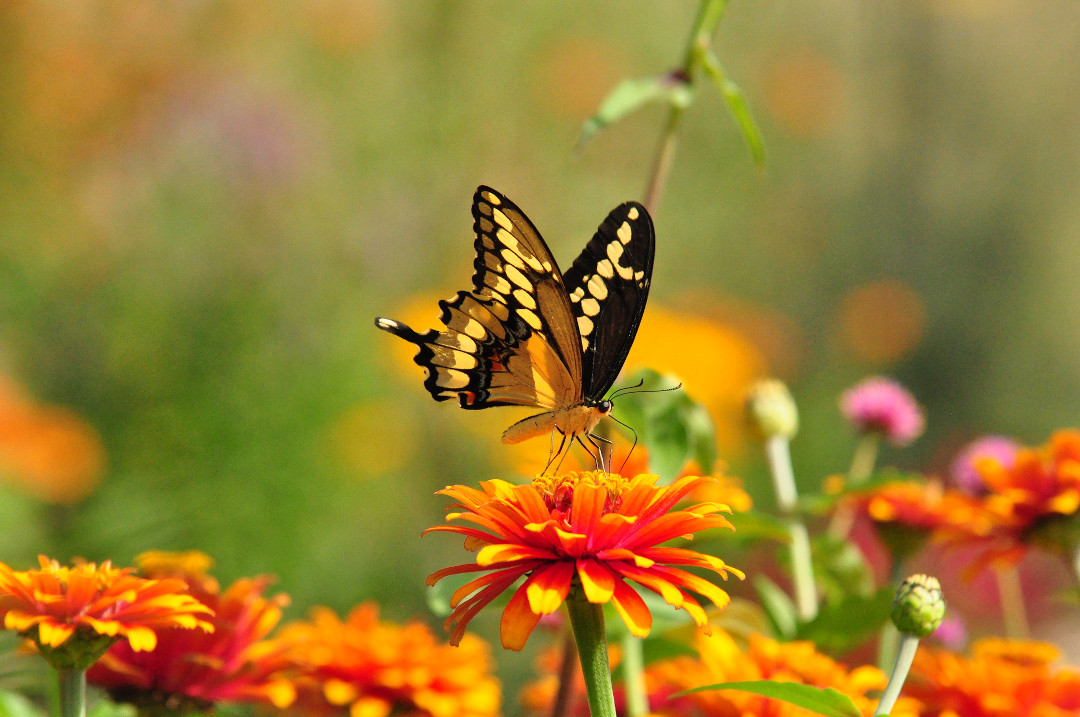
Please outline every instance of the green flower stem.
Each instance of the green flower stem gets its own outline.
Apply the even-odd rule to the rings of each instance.
[[[86,717],[86,670],[72,669],[58,669],[59,681],[59,697],[60,717]]]
[[[570,596],[566,601],[572,627],[577,645],[579,657],[585,682],[591,717],[616,717],[604,624],[603,605],[590,603],[582,596]]]
[[[677,143],[677,131],[685,112],[686,107],[672,103],[652,167],[645,195],[644,204],[650,214],[655,214],[671,167]],[[712,35],[715,31],[728,4],[728,0],[702,0],[697,16],[691,31],[683,61],[678,73],[687,84],[693,85],[696,66],[703,55],[703,50],[709,47]]]
[[[1025,608],[1022,586],[1016,566],[1000,566],[995,571],[1002,608],[1002,614],[1005,636],[1011,639],[1022,640],[1030,639],[1031,632]]]
[[[878,639],[877,665],[883,672],[887,670],[892,659],[898,649],[900,633],[893,623],[891,619],[886,619],[880,631]],[[900,585],[904,578],[904,566],[900,560],[894,559],[891,567],[889,585]]]
[[[848,472],[848,480],[853,487],[865,483],[872,473],[875,467],[880,444],[880,436],[875,433],[868,433],[862,437],[856,447],[852,462]]]
[[[624,676],[623,681],[626,699],[626,710],[628,717],[645,717],[649,712],[649,702],[644,677],[644,666],[643,643],[641,639],[633,636],[626,631],[620,641],[622,652],[621,668]]]
[[[808,621],[814,618],[818,611],[818,601],[813,572],[810,543],[807,528],[797,514],[797,491],[791,462],[789,440],[784,435],[773,435],[766,440],[765,451],[773,481],[778,507],[787,525],[791,539],[791,557],[796,607],[801,620]]]
[[[895,664],[886,687],[881,696],[875,716],[888,715],[898,698],[909,671],[918,647],[919,638],[906,634],[901,636]]]

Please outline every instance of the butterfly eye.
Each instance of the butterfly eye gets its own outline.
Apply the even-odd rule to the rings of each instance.
[[[605,415],[611,412],[613,408],[613,402],[609,400],[604,400],[597,403],[597,408],[600,412],[600,413]]]

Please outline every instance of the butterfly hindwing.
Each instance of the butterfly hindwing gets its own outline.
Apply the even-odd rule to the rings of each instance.
[[[608,391],[616,379],[633,342],[643,314],[651,281],[655,241],[652,221],[645,208],[635,202],[626,202],[610,212],[593,237],[563,277],[573,313],[580,333],[582,360],[583,397],[598,400]]]

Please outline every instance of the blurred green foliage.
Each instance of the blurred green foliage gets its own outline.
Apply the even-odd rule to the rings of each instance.
[[[202,549],[216,558],[221,579],[275,573],[298,614],[317,602],[340,610],[372,597],[392,619],[425,613],[423,576],[457,558],[459,543],[418,533],[441,520],[440,486],[513,475],[497,436],[514,415],[477,416],[429,401],[417,371],[370,323],[375,314],[397,316],[419,295],[436,317],[435,299],[467,284],[472,256],[468,200],[478,183],[491,183],[524,207],[566,265],[612,205],[641,195],[664,113],[649,107],[596,136],[578,158],[571,151],[582,124],[619,80],[662,73],[678,64],[696,4],[321,2],[313,4],[183,3],[4,4],[0,20],[0,373],[38,402],[71,408],[100,435],[108,462],[100,487],[76,505],[45,505],[16,485],[0,487],[0,560],[25,568],[37,552],[127,563],[143,549]],[[744,91],[769,147],[769,165],[758,171],[717,93],[700,93],[686,117],[671,177],[656,216],[658,243],[652,302],[726,323],[752,340],[799,400],[803,428],[794,445],[797,474],[809,486],[846,467],[853,441],[835,410],[837,393],[869,372],[886,372],[904,381],[928,408],[928,433],[913,450],[883,456],[910,468],[941,469],[957,444],[988,430],[1039,442],[1054,428],[1075,423],[1080,381],[1080,240],[1077,15],[1064,4],[927,2],[892,4],[731,3],[715,51]],[[721,457],[754,488],[764,471],[754,451],[728,445]],[[508,675],[527,669],[527,657],[503,663]],[[475,623],[490,639],[497,614]],[[671,335],[672,354],[696,351]]]

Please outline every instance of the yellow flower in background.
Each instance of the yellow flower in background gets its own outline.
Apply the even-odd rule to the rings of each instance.
[[[289,598],[282,594],[265,598],[264,593],[272,580],[266,576],[239,579],[222,593],[216,580],[207,574],[214,561],[201,552],[170,553],[154,551],[140,555],[136,560],[142,575],[155,579],[172,578],[181,579],[190,586],[190,593],[213,610],[212,633],[174,628],[159,630],[157,647],[151,652],[138,652],[125,642],[116,644],[88,671],[87,680],[107,689],[115,701],[127,702],[144,709],[159,707],[177,710],[181,707],[202,712],[220,702],[265,703],[284,709],[295,699],[295,688],[284,672],[288,666],[283,645],[266,638],[279,621]]]
[[[669,605],[686,610],[698,626],[707,626],[706,612],[689,591],[701,594],[723,609],[731,598],[713,583],[683,569],[690,566],[711,571],[726,579],[729,572],[741,578],[743,574],[718,558],[682,548],[660,546],[666,542],[710,528],[733,528],[721,512],[731,512],[728,506],[706,502],[681,510],[673,510],[679,501],[711,478],[685,477],[666,487],[656,486],[657,476],[644,474],[628,480],[616,474],[589,472],[537,477],[531,484],[517,485],[497,480],[482,482],[479,490],[458,484],[439,492],[458,501],[446,519],[467,521],[471,526],[447,525],[427,529],[464,535],[467,550],[478,550],[475,562],[437,570],[428,579],[429,586],[448,576],[477,572],[486,573],[459,588],[451,597],[452,613],[445,623],[453,645],[460,641],[470,620],[484,607],[524,576],[526,581],[514,592],[502,615],[501,642],[508,649],[521,650],[540,618],[555,612],[575,588],[591,603],[611,603],[633,635],[646,636],[650,630],[653,616],[629,580],[659,594]]]
[[[117,639],[124,638],[134,651],[152,651],[157,645],[157,631],[173,627],[211,632],[214,628],[208,617],[213,611],[187,593],[187,586],[182,580],[171,578],[156,580],[134,577],[132,568],[113,568],[108,560],[100,566],[93,563],[79,563],[69,568],[39,555],[40,570],[15,571],[0,562],[0,612],[6,628],[34,640],[50,662],[73,660],[80,664],[89,659],[84,668]]]
[[[284,628],[279,639],[288,651],[297,674],[295,683],[299,692],[296,709],[305,714],[339,714],[345,708],[352,717],[386,717],[392,713],[420,717],[496,717],[500,708],[500,685],[493,675],[493,663],[487,643],[473,636],[465,636],[456,648],[437,642],[428,626],[417,622],[402,625],[379,620],[378,608],[372,604],[363,604],[353,609],[344,622],[328,608],[315,608],[310,620],[291,623]]]
[[[705,405],[716,424],[717,438],[721,453],[729,452],[742,444],[745,428],[743,399],[749,385],[767,373],[765,360],[758,348],[743,335],[723,323],[685,313],[676,312],[654,304],[646,311],[633,346],[627,358],[624,375],[643,368],[651,368],[663,374],[673,374],[683,381],[686,394]]]
[[[923,704],[922,717],[1052,717],[1080,714],[1080,673],[1073,667],[1054,667],[1060,653],[1056,647],[1048,643],[1017,641],[992,638],[975,642],[968,657],[940,649],[922,646],[916,655],[912,669],[904,688],[905,692]]]

